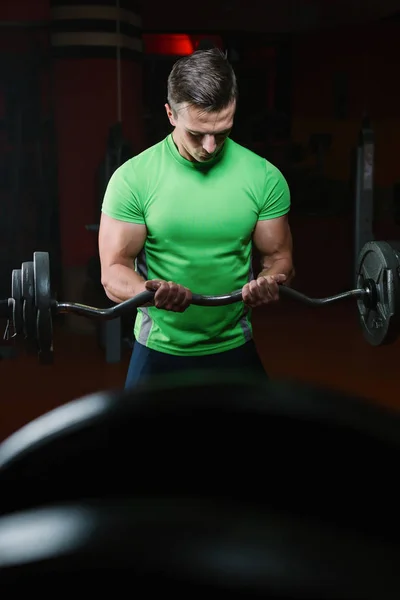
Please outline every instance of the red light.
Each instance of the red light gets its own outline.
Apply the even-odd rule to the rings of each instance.
[[[192,54],[194,50],[193,44],[190,36],[183,34],[143,34],[144,49],[146,54],[174,55],[181,56]]]
[[[198,47],[201,40],[208,40],[222,50],[223,46],[221,37],[217,35],[199,35],[177,34],[168,33],[162,34],[147,34],[142,35],[145,53],[148,54],[170,56],[184,56],[192,54]]]

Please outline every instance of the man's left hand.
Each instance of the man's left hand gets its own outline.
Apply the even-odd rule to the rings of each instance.
[[[254,308],[271,302],[275,302],[279,300],[279,285],[285,282],[287,278],[285,274],[278,274],[274,275],[260,276],[256,279],[244,285],[242,292],[243,302],[250,307]]]

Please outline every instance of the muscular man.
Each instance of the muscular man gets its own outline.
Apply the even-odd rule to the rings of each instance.
[[[99,239],[103,286],[108,297],[117,304],[147,289],[155,291],[154,305],[138,309],[134,328],[135,342],[126,382],[128,388],[154,375],[186,369],[209,368],[252,369],[254,373],[265,373],[255,348],[252,332],[251,309],[279,299],[279,284],[288,284],[293,276],[291,231],[288,222],[290,195],[287,183],[279,170],[266,160],[233,141],[229,136],[233,125],[238,93],[235,74],[225,55],[216,48],[196,52],[175,62],[168,79],[168,102],[165,107],[173,131],[166,138],[126,162],[116,170],[109,182],[103,202]],[[207,295],[220,295],[242,288],[243,302],[221,307],[201,307],[190,305],[192,292]],[[263,257],[260,273],[252,274],[252,243]]]

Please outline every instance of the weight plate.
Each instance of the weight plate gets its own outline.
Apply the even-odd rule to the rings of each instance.
[[[50,267],[49,254],[46,252],[34,252],[33,260],[34,266],[34,282],[35,302],[37,310],[46,310],[51,308],[51,303]]]
[[[36,321],[35,295],[34,290],[34,263],[31,261],[22,263],[22,267],[21,271],[22,275],[22,287],[24,332],[27,345],[27,349],[28,353],[37,353]]]
[[[33,257],[34,271],[35,304],[37,309],[36,324],[36,333],[39,350],[39,360],[40,364],[53,364],[53,330],[51,304],[50,263],[48,252],[35,252]]]
[[[12,335],[20,335],[23,331],[23,310],[22,287],[22,277],[21,270],[16,269],[12,271],[12,277],[11,296],[14,300],[13,311],[13,330]]]
[[[39,356],[38,356],[40,364],[44,365],[53,364],[53,336],[52,315],[50,307],[49,309],[38,309],[36,320],[37,339],[39,350]]]
[[[367,303],[362,299],[358,300],[359,317],[364,337],[371,345],[376,346],[389,343],[396,339],[399,331],[400,288],[399,283],[399,263],[395,250],[385,241],[375,241],[366,243],[360,252],[357,269],[357,287],[361,288],[365,287],[365,283],[368,279],[375,284],[377,293],[375,302]]]

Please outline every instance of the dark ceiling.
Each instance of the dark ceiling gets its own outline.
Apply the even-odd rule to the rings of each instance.
[[[163,30],[176,31],[180,30],[259,31],[277,33],[309,30],[370,21],[384,18],[400,9],[400,0],[218,0],[202,0],[198,3],[185,0],[174,0],[170,2],[155,0],[144,0],[142,4],[143,24],[145,30]]]

